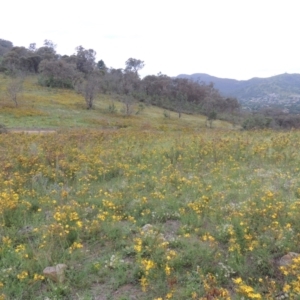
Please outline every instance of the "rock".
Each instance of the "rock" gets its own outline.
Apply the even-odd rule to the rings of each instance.
[[[163,226],[164,231],[164,235],[165,239],[169,242],[175,241],[177,237],[177,233],[180,227],[180,221],[176,220],[167,220],[165,224]]]
[[[141,230],[142,230],[142,233],[146,236],[156,238],[160,241],[165,242],[166,240],[163,234],[162,233],[158,233],[151,224],[147,224],[143,226]]]
[[[298,257],[300,254],[298,253],[293,252],[289,252],[289,253],[283,256],[279,261],[279,265],[282,266],[286,266],[291,264],[294,258]]]
[[[29,234],[33,232],[33,227],[29,225],[25,226],[17,232],[20,234],[25,235]]]
[[[65,264],[58,264],[58,265],[50,267],[46,267],[43,271],[43,274],[47,277],[56,282],[61,283],[64,281],[65,277],[65,272],[64,272],[67,267]]]
[[[47,221],[52,218],[52,212],[50,211],[46,211],[45,214],[45,220]]]
[[[278,300],[288,299],[289,297],[288,293],[284,292],[281,292],[275,296],[275,299]]]
[[[148,231],[153,230],[153,226],[151,224],[147,224],[142,227],[142,231],[145,233],[150,232]]]

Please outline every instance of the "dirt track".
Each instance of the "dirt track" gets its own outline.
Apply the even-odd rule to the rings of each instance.
[[[9,133],[18,133],[35,134],[44,134],[55,133],[58,131],[52,130],[27,130],[15,129],[11,129],[13,130],[8,130]]]

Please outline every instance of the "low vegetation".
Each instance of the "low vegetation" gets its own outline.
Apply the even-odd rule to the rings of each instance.
[[[258,129],[262,129],[269,128],[277,130],[296,128],[300,128],[300,114],[290,114],[285,112],[280,109],[272,108],[258,110],[256,113],[245,113],[243,118],[241,118],[242,122],[242,126],[245,130]]]
[[[300,131],[241,130],[240,123],[246,129],[270,127],[279,128],[267,114],[246,120],[239,113],[236,99],[220,97],[214,86],[173,79],[161,74],[140,79],[137,72],[145,62],[131,58],[127,61],[125,70],[107,70],[103,61],[94,62],[95,52],[79,46],[75,56],[62,58],[56,55],[55,46],[48,40],[42,48],[20,49],[0,40],[0,53],[3,57],[0,86],[0,299],[97,299],[143,299],[147,300],[186,299],[208,300],[215,299],[298,299],[300,289],[299,272],[300,268],[299,209],[300,202],[299,155]],[[31,66],[30,73],[20,79],[18,72],[25,66]],[[64,69],[72,70],[64,77]],[[220,117],[233,122],[219,121]],[[55,71],[55,77],[48,75]]]
[[[1,168],[0,178],[1,242],[1,262],[0,285],[2,299],[126,299],[185,299],[273,299],[285,292],[294,300],[299,291],[298,260],[289,268],[279,267],[279,259],[287,253],[299,251],[299,221],[298,210],[300,193],[299,168],[299,132],[281,133],[265,131],[255,132],[213,131],[208,129],[197,132],[134,131],[130,130],[104,131],[82,129],[44,135],[31,135],[14,133],[0,134]],[[67,264],[64,282],[54,282],[43,274],[44,267]]]

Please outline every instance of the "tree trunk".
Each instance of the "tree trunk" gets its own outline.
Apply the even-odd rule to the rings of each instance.
[[[89,110],[93,108],[93,99],[89,98],[86,100],[87,105],[87,109],[89,109]]]

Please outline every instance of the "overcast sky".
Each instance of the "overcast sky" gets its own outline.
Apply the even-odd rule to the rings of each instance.
[[[35,42],[39,48],[45,39],[51,40],[57,45],[57,53],[70,55],[75,53],[75,47],[81,45],[87,49],[93,48],[97,53],[97,60],[103,59],[108,67],[124,68],[126,60],[131,57],[143,60],[146,67],[139,73],[143,76],[160,72],[169,76],[175,76],[181,74],[206,73],[218,77],[239,79],[249,79],[253,77],[267,77],[284,73],[300,73],[300,0],[96,0],[73,1],[67,0],[13,0],[1,2],[0,31],[0,38],[12,41],[15,46],[27,46]]]

